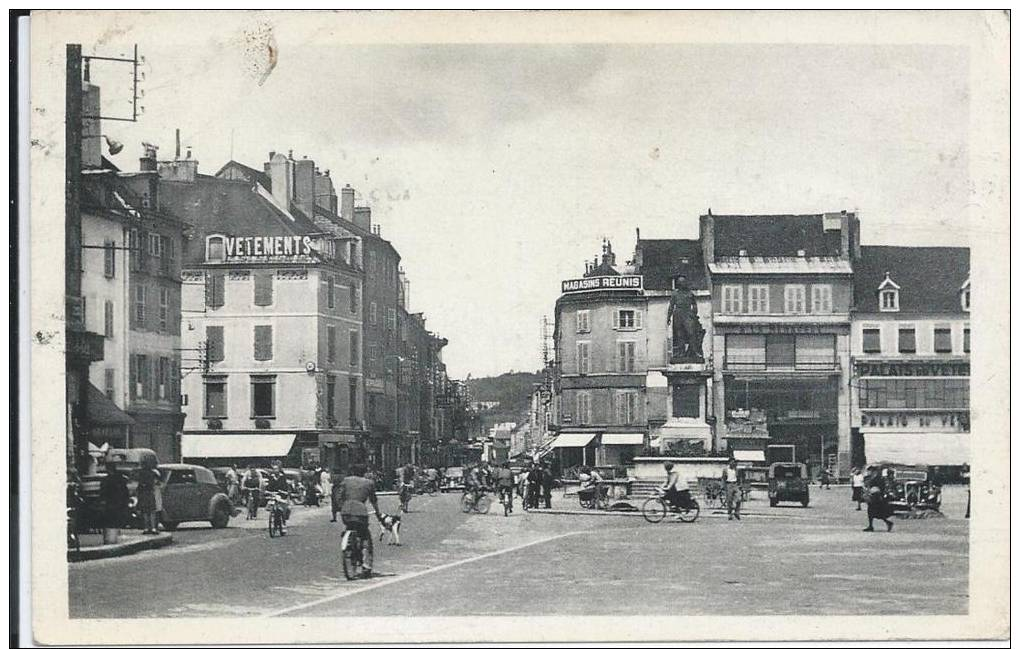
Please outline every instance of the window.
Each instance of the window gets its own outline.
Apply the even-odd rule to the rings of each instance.
[[[327,362],[331,363],[335,361],[336,349],[336,326],[328,325],[326,329],[327,337]]]
[[[952,353],[952,333],[950,327],[934,327],[934,353]]]
[[[107,278],[114,278],[116,273],[116,259],[115,255],[116,251],[115,242],[108,239],[104,241],[104,276]]]
[[[616,419],[617,423],[622,424],[628,424],[636,422],[638,417],[638,399],[639,393],[635,391],[619,391],[615,393]]]
[[[899,310],[898,295],[898,291],[891,289],[880,291],[880,311],[887,312],[894,312]]]
[[[590,310],[580,310],[576,312],[576,333],[590,333]]]
[[[257,306],[269,306],[273,304],[273,275],[272,271],[256,271],[254,274],[254,304]]]
[[[576,392],[576,419],[575,424],[585,424],[590,423],[591,417],[591,395],[587,392]]]
[[[636,343],[632,341],[617,341],[617,371],[629,373],[635,371],[635,353]]]
[[[223,361],[225,356],[224,343],[224,330],[223,326],[206,326],[206,358],[208,362],[218,362]]]
[[[207,308],[214,309],[224,306],[225,302],[225,275],[221,272],[211,272],[206,274],[205,295],[205,304]]]
[[[360,353],[359,348],[359,332],[354,330],[349,331],[350,361],[350,366],[355,369],[359,364]]]
[[[590,371],[590,343],[586,342],[577,342],[577,372],[580,374],[588,374]]]
[[[377,262],[376,253],[373,249],[369,253],[369,269],[378,273],[378,266]]]
[[[135,303],[134,305],[135,321],[136,328],[145,328],[146,308],[146,287],[143,285],[136,285],[135,290]]]
[[[699,384],[689,383],[682,383],[680,384],[675,384],[672,389],[672,416],[676,418],[699,418],[701,415],[701,409],[700,405],[701,397],[701,388]]]
[[[349,306],[351,314],[357,314],[359,306],[359,291],[357,286],[352,284],[349,291]]]
[[[802,285],[786,285],[784,289],[784,312],[788,314],[800,314],[805,313],[806,308],[805,301],[805,287]]]
[[[327,275],[326,279],[327,291],[327,307],[332,310],[335,306],[334,283],[334,279],[332,275]]]
[[[387,322],[386,324],[387,330],[396,330],[396,322],[397,318],[395,309],[390,307],[387,311]]]
[[[147,400],[151,398],[151,370],[148,357],[145,355],[136,355],[135,374],[133,378],[133,382],[135,386],[135,397]]]
[[[970,347],[970,327],[966,326],[963,330],[963,349],[965,353],[969,354],[971,350]]]
[[[723,313],[730,314],[738,314],[742,312],[742,286],[722,286],[722,307]]]
[[[766,357],[766,344],[764,335],[732,334],[725,337],[725,366],[728,367],[764,369]]]
[[[863,328],[863,353],[881,353],[881,330],[878,328]]]
[[[104,336],[109,339],[114,337],[114,302],[107,300],[104,305]]]
[[[158,258],[162,256],[163,244],[163,239],[159,234],[153,233],[149,233],[148,238],[148,253],[150,256]]]
[[[914,328],[910,327],[911,328],[900,328],[898,331],[898,349],[900,353],[916,353],[916,337]]]
[[[969,407],[969,378],[914,378],[910,379],[866,378],[860,380],[860,407],[864,409],[897,409],[912,408],[961,410]]]
[[[748,313],[761,314],[766,314],[770,312],[769,299],[769,286],[765,285],[750,285],[748,288]]]
[[[221,262],[225,261],[225,242],[224,237],[217,235],[212,235],[206,238],[206,261],[211,262]]]
[[[105,368],[104,373],[104,392],[107,398],[113,400],[115,392],[115,368]]]
[[[160,288],[159,297],[159,331],[165,334],[168,330],[169,304],[169,289],[165,288]]]
[[[786,367],[793,367],[796,363],[796,336],[787,334],[766,335],[766,365],[769,368]]]
[[[348,397],[349,401],[349,417],[351,425],[354,426],[358,416],[358,410],[357,406],[358,402],[357,396],[358,394],[358,383],[356,378],[350,377],[348,387],[349,393]]]
[[[223,418],[227,417],[227,377],[207,377],[204,383],[205,393],[205,398],[204,417],[209,418]]]
[[[829,285],[813,285],[811,290],[812,298],[812,305],[811,309],[813,313],[832,313],[832,287]]]
[[[374,301],[370,303],[369,315],[370,317],[370,324],[374,326],[378,324],[377,313],[377,305]]]
[[[336,377],[333,375],[327,375],[326,380],[326,409],[328,425],[332,426],[336,423],[335,412],[335,407]]]
[[[169,396],[170,368],[170,359],[165,357],[160,357],[158,360],[157,385],[157,389],[156,394],[160,400],[166,400]]]
[[[275,417],[275,387],[276,377],[273,375],[252,375],[251,380],[252,418],[270,418]]]
[[[617,310],[614,315],[614,328],[621,329],[640,329],[642,325],[642,313],[638,310]]]
[[[812,370],[817,369],[833,369],[836,365],[836,336],[829,334],[797,334],[795,342],[795,355],[796,369]]]
[[[273,348],[272,333],[273,329],[271,325],[254,325],[254,360],[259,361],[273,360]]]
[[[971,300],[971,295],[969,285],[961,292],[961,308],[966,312],[970,312]]]
[[[141,266],[141,252],[139,234],[138,229],[130,229],[129,234],[130,262],[131,270],[140,270]]]

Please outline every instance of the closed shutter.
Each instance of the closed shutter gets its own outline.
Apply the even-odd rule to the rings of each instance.
[[[360,355],[359,350],[359,332],[355,331],[350,331],[349,338],[350,336],[350,363],[351,367],[358,367]]]
[[[114,338],[114,306],[112,301],[106,301],[104,305],[104,335],[108,338]]]
[[[210,362],[219,362],[224,360],[224,328],[221,326],[206,326],[206,348],[207,360]]]
[[[619,310],[613,310],[613,328],[617,330],[620,326],[620,314]]]
[[[335,361],[336,333],[334,326],[327,326],[327,361],[331,363]]]
[[[272,341],[272,326],[268,325],[256,325],[254,328],[254,359],[258,361],[271,360],[273,356]]]
[[[254,302],[256,306],[268,306],[273,304],[273,276],[272,272],[256,272],[254,276]]]
[[[222,307],[225,303],[225,278],[223,273],[219,272],[209,272],[206,278],[206,290],[205,294],[206,302],[206,306],[213,309]]]
[[[642,328],[642,312],[639,310],[634,310],[634,328],[638,329]]]
[[[129,393],[132,398],[138,397],[139,393],[137,389],[137,355],[130,355],[129,360]]]
[[[115,277],[115,243],[111,240],[105,240],[104,245],[104,277],[111,278]]]

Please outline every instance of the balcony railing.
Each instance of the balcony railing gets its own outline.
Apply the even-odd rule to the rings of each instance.
[[[740,371],[822,371],[837,371],[840,367],[839,359],[824,359],[796,360],[792,363],[788,362],[764,361],[757,359],[740,359],[724,358],[724,369]]]

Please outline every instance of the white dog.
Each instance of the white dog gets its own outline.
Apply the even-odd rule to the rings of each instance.
[[[401,545],[400,536],[401,519],[400,515],[396,515],[384,514],[378,518],[381,528],[379,539],[381,543],[385,535],[389,534],[388,545]]]

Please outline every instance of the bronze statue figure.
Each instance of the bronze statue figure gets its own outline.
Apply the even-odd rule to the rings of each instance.
[[[672,324],[672,362],[678,362],[703,360],[702,344],[705,331],[698,318],[696,299],[687,285],[686,279],[682,276],[675,276],[674,281],[674,288],[668,309],[667,322]]]

